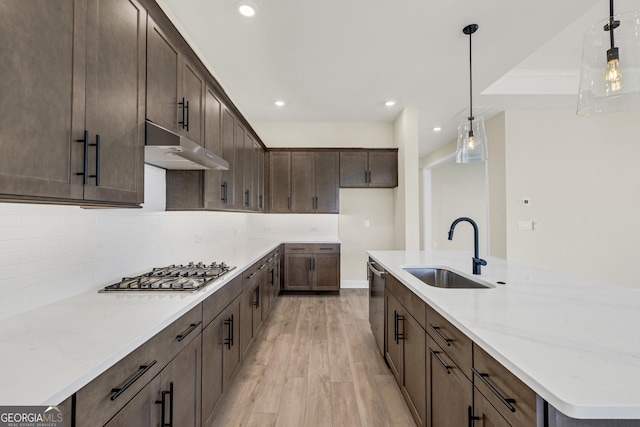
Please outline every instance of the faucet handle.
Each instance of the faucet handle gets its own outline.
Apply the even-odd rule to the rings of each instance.
[[[483,259],[474,257],[473,260],[474,264],[479,265],[485,266],[487,265],[487,261]]]

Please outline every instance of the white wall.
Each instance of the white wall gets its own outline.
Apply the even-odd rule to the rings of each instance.
[[[395,250],[420,250],[421,224],[420,220],[419,165],[418,111],[414,108],[405,108],[394,121],[393,126],[394,143],[398,148],[398,186],[394,190],[395,218]]]
[[[339,197],[340,211],[339,215],[315,215],[320,218],[333,217],[339,224],[338,237],[341,241],[341,279],[344,286],[366,286],[366,249],[393,249],[394,230],[393,225],[395,220],[394,207],[394,189],[340,189]],[[259,122],[252,125],[269,148],[284,147],[343,148],[354,147],[377,148],[394,148],[393,124],[389,123],[299,123]],[[284,214],[271,221],[285,227],[294,218],[307,215]],[[371,226],[365,229],[364,224],[368,220]]]
[[[271,148],[294,147],[312,147],[316,148],[325,147],[331,148],[342,147],[387,148],[393,147],[393,127],[388,123],[353,123],[349,122],[343,123],[303,122],[260,122],[251,124],[266,145]]]
[[[506,154],[507,240],[508,258],[552,269],[632,287],[640,287],[637,270],[640,235],[640,173],[637,162],[640,157],[640,122],[638,114],[616,114],[593,118],[578,118],[573,111],[522,112],[509,110],[506,114]],[[519,220],[531,220],[536,222],[536,231],[517,230]],[[531,204],[528,208],[520,205],[521,197],[530,197]]]
[[[488,225],[487,220],[486,175],[485,162],[465,164],[458,164],[453,160],[431,170],[432,232],[432,248],[443,250],[457,250],[472,251],[474,242],[472,225],[465,223],[461,223],[456,227],[453,241],[448,241],[448,231],[452,222],[459,217],[470,217],[478,224],[479,232],[479,248],[481,257],[487,254],[487,241]]]
[[[120,280],[122,276],[140,274],[156,266],[193,261],[228,261],[235,254],[234,242],[250,238],[262,237],[286,240],[311,239],[336,239],[338,234],[338,219],[331,215],[288,216],[221,212],[164,212],[165,176],[164,170],[145,165],[145,203],[143,209],[85,209],[69,206],[0,203],[0,319],[87,291],[93,291]],[[202,236],[202,243],[196,243],[196,233]]]

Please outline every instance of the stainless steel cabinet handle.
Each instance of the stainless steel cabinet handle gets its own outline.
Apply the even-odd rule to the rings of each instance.
[[[383,279],[386,277],[386,273],[384,270],[382,271],[377,270],[374,266],[375,265],[377,265],[373,262],[368,262],[367,264],[370,271],[377,276]]]
[[[511,404],[516,403],[516,400],[511,398],[506,398],[485,378],[490,375],[486,373],[480,373],[476,368],[472,368],[473,373],[477,376],[508,409],[512,412],[516,413],[516,408]]]

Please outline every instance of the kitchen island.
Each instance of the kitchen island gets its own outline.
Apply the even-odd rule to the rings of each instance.
[[[604,424],[600,421],[582,421],[587,419],[610,420],[640,420],[640,333],[637,327],[640,322],[640,291],[601,284],[597,282],[542,270],[522,264],[489,257],[480,277],[471,275],[472,253],[441,252],[369,251],[369,256],[423,301],[467,336],[478,346],[505,367],[554,409],[569,417],[580,420],[568,420],[564,425],[640,425],[640,421],[624,421]],[[404,267],[446,267],[470,278],[479,279],[495,287],[485,289],[446,289],[429,286],[407,272]]]

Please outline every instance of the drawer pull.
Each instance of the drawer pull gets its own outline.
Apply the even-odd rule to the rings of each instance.
[[[506,398],[485,378],[490,375],[486,373],[481,373],[474,368],[472,368],[473,373],[486,385],[511,412],[516,413],[516,408],[511,404],[516,403],[516,400],[511,398]]]
[[[257,273],[258,272],[254,272],[248,276],[247,275],[247,279],[249,279],[249,280],[253,278]]]
[[[161,427],[173,427],[173,418],[174,410],[173,406],[174,398],[173,400],[174,390],[174,383],[170,381],[169,391],[162,391],[161,396],[161,400],[154,403],[161,405]],[[169,396],[169,423],[166,422],[166,397],[167,393]]]
[[[228,336],[229,337],[224,340],[224,345],[227,345],[227,348],[229,351],[234,344],[234,326],[233,321],[234,323],[234,318],[233,313],[228,319],[224,321],[224,323],[228,328]]]
[[[446,365],[445,364],[438,356],[439,352],[434,351],[434,350],[429,347],[429,351],[439,363],[446,372],[448,374],[452,373],[451,372],[451,367]]]
[[[189,328],[184,332],[176,337],[177,341],[180,342],[183,340],[192,332],[202,323],[200,320],[199,322],[190,324]]]
[[[429,324],[430,328],[437,334],[437,336],[445,342],[447,346],[451,346],[451,343],[453,341],[447,338],[439,331],[440,327],[438,326],[433,326],[430,322]]]
[[[262,264],[259,268],[259,270],[264,270],[266,268],[266,264]]]
[[[468,427],[473,427],[474,425],[474,421],[476,420],[480,420],[480,417],[475,417],[474,415],[472,406],[468,406]]]
[[[318,249],[323,250],[334,250],[334,249],[330,247],[326,248],[328,247],[322,247]]]
[[[111,390],[112,394],[110,398],[111,402],[115,400],[130,387],[141,377],[152,367],[157,363],[157,360],[153,360],[153,361],[146,365],[140,366],[138,372],[125,384],[120,388],[115,388]]]

